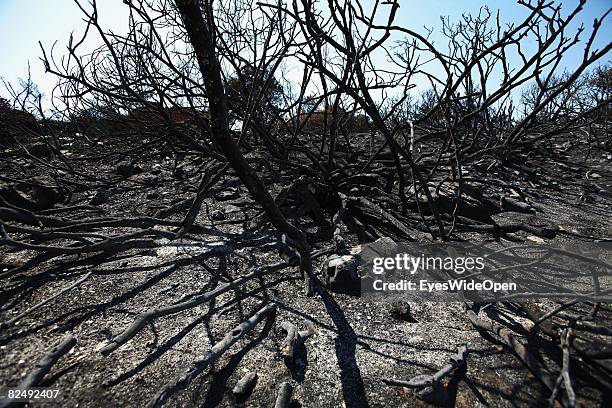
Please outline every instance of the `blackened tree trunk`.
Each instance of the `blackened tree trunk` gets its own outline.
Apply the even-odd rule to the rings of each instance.
[[[302,271],[309,276],[312,270],[310,258],[310,247],[304,234],[286,220],[261,180],[245,159],[236,143],[232,137],[229,128],[229,108],[221,73],[221,67],[216,55],[214,39],[214,19],[211,5],[207,0],[174,0],[181,15],[190,42],[196,55],[200,70],[204,79],[204,85],[208,96],[211,134],[215,141],[219,145],[230,164],[256,201],[261,205],[275,227],[290,239],[290,244],[295,247],[300,254],[302,265]]]

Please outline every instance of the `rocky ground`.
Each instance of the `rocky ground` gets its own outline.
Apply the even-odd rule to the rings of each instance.
[[[0,383],[15,387],[35,366],[41,356],[70,332],[77,340],[76,345],[52,367],[41,385],[61,389],[59,400],[31,404],[43,406],[141,406],[178,373],[266,303],[276,303],[277,311],[236,343],[223,356],[168,401],[168,406],[272,406],[283,381],[293,384],[292,406],[316,407],[401,406],[428,406],[432,398],[403,388],[386,385],[381,379],[390,377],[407,380],[418,375],[436,373],[463,344],[468,350],[464,375],[444,382],[455,406],[545,406],[550,393],[510,349],[492,334],[476,330],[461,303],[410,302],[405,317],[393,312],[387,303],[326,290],[307,298],[297,267],[284,266],[191,309],[156,319],[125,344],[105,357],[101,352],[115,336],[131,324],[139,313],[184,301],[255,269],[282,262],[275,248],[276,238],[268,227],[252,228],[259,211],[230,171],[210,193],[196,221],[197,229],[179,241],[157,236],[153,245],[143,249],[133,248],[104,257],[94,253],[57,257],[15,274],[8,273],[36,256],[37,251],[0,246],[1,297],[0,320],[4,323],[90,274],[84,281],[12,324],[2,324],[0,339]],[[514,166],[489,169],[485,177],[477,165],[468,169],[466,176],[477,178],[488,189],[518,189],[538,211],[533,215],[505,212],[495,217],[536,226],[556,227],[556,238],[546,239],[525,231],[510,232],[505,238],[529,242],[560,242],[608,240],[612,237],[612,170],[606,153],[599,152],[584,165],[527,161]],[[134,164],[116,157],[104,158],[101,148],[78,166],[89,169],[88,189],[73,189],[69,206],[85,206],[69,213],[71,219],[110,216],[123,219],[150,216],[194,193],[201,161],[188,159],[177,168],[172,160],[141,156]],[[559,372],[561,356],[545,345],[554,340],[532,331],[533,322],[511,302],[480,309],[480,317],[511,328],[523,344],[552,372]],[[581,406],[605,406],[612,390],[609,358],[586,363],[581,356],[574,356],[574,384]],[[283,356],[284,320],[310,333],[290,363]],[[320,254],[315,261],[319,272],[329,252],[329,238],[306,217],[302,222]],[[22,168],[1,166],[5,184],[27,173],[40,178],[52,179],[43,167],[24,164]],[[237,398],[231,391],[239,380],[250,371],[258,375],[250,395]],[[261,170],[273,192],[290,183],[264,165]],[[610,328],[611,305],[601,305],[594,323]],[[492,235],[466,230],[459,235],[474,242],[492,240]],[[592,306],[581,302],[565,310],[569,313],[586,314]],[[345,232],[350,247],[361,243],[357,235]],[[107,234],[127,233],[126,227],[105,228]],[[539,303],[543,310],[551,310],[556,304],[551,301]],[[175,231],[176,225],[157,226],[159,231]],[[168,219],[179,222],[183,215],[177,213]]]

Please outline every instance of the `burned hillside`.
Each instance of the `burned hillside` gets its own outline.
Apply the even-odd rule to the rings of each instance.
[[[82,30],[70,37],[64,51],[41,44],[42,64],[57,81],[50,107],[30,79],[6,87],[10,98],[0,100],[0,349],[1,407],[27,404],[47,406],[387,406],[604,406],[611,393],[612,137],[610,131],[610,43],[603,43],[607,12],[587,27],[574,28],[589,3],[584,0],[563,7],[558,2],[518,1],[526,17],[508,24],[486,6],[454,21],[444,17],[436,30],[444,42],[400,22],[401,2],[230,2],[141,0],[121,3],[129,15],[125,34],[105,28],[98,4],[75,2],[85,20]],[[433,295],[434,282],[494,279],[519,285],[496,294],[444,289]],[[427,275],[430,283],[408,295],[394,287]],[[450,260],[452,270],[441,265],[425,271],[427,258]],[[391,282],[383,292],[373,288],[383,276]],[[35,390],[58,390],[57,395],[34,397]],[[427,90],[412,90],[425,79]]]

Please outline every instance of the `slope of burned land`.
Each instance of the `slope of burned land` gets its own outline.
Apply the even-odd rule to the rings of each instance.
[[[62,389],[60,400],[43,406],[140,406],[154,398],[160,389],[267,303],[277,308],[209,365],[194,365],[196,374],[170,395],[168,406],[272,406],[284,381],[293,384],[293,406],[425,406],[429,404],[465,406],[520,406],[537,404],[550,398],[550,382],[563,370],[563,351],[569,352],[572,383],[578,404],[602,406],[612,390],[609,340],[612,311],[609,304],[572,303],[536,327],[533,321],[562,304],[551,301],[528,305],[518,302],[466,306],[461,303],[410,303],[402,318],[391,306],[319,287],[316,296],[306,296],[299,271],[260,211],[231,170],[211,164],[199,154],[166,153],[154,146],[150,151],[131,149],[129,140],[120,137],[63,149],[72,170],[71,184],[55,182],[65,174],[44,164],[61,158],[17,155],[18,148],[5,151],[1,166],[4,200],[11,190],[33,202],[48,199],[40,208],[2,214],[4,229],[0,255],[1,299],[0,377],[14,387],[35,367],[40,358],[70,332],[77,343],[54,364],[38,385]],[[596,148],[588,154],[561,139],[512,161],[484,160],[462,168],[464,183],[479,192],[478,208],[472,196],[459,207],[454,238],[478,242],[500,240],[549,242],[604,241],[612,238],[611,155]],[[326,257],[334,252],[332,218],[343,205],[353,222],[346,222],[337,230],[349,248],[387,235],[398,241],[429,238],[416,208],[403,214],[394,195],[397,185],[385,185],[387,171],[383,160],[376,162],[369,175],[357,179],[346,173],[335,188],[343,197],[320,191],[305,167],[296,166],[293,178],[285,168],[299,161],[275,162],[257,148],[245,154],[292,220],[303,229],[314,246],[315,267],[322,279]],[[419,391],[387,385],[382,379],[408,379],[437,372],[465,344],[468,358],[441,381],[440,389]],[[154,316],[122,344],[116,344],[119,335],[150,311],[190,302],[194,303],[173,314]],[[452,166],[448,165],[448,179],[431,180],[431,190],[441,209],[453,193]],[[203,201],[192,228],[180,238],[175,237],[193,200],[199,194]],[[256,383],[246,397],[232,394],[233,386],[248,372],[258,373]],[[357,151],[345,153],[345,164],[368,159],[371,135],[354,136],[364,138]],[[503,208],[503,197],[536,209],[523,214],[516,208]],[[215,295],[217,289],[250,273],[254,276]],[[51,200],[49,191],[38,191],[25,183],[49,186],[59,197]],[[573,328],[569,347],[562,341],[571,321]],[[288,340],[287,323],[301,333]],[[455,209],[451,205],[442,216],[450,217]]]

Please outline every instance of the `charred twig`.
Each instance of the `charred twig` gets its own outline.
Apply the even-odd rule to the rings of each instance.
[[[230,164],[226,164],[221,166],[212,176],[207,172],[202,177],[197,194],[193,201],[189,210],[182,223],[182,226],[176,234],[176,238],[183,238],[192,226],[200,210],[200,208],[206,196],[206,194],[213,185],[221,178],[228,168]]]
[[[536,305],[528,302],[522,302],[521,305],[529,317],[534,323],[534,327],[536,327],[555,341],[562,341],[557,328],[553,325],[549,319],[571,305],[578,303],[578,301],[572,301],[552,310],[551,312],[545,313]],[[569,344],[580,356],[595,359],[607,359],[612,357],[612,347],[608,343],[591,339],[587,340],[575,335]],[[609,329],[592,325],[586,322],[576,322],[576,328],[597,333],[598,334],[609,335]],[[592,329],[591,331],[587,327]]]
[[[240,379],[236,384],[232,391],[233,394],[238,398],[244,398],[254,387],[257,381],[258,377],[257,372],[249,372]]]
[[[94,272],[89,272],[75,282],[65,287],[56,293],[33,306],[21,313],[2,324],[5,325],[11,325],[20,320],[27,315],[40,308],[58,297],[76,287],[82,283],[90,277]]]
[[[555,381],[548,370],[538,361],[517,338],[511,330],[491,322],[478,317],[475,312],[467,308],[466,312],[468,317],[474,326],[478,329],[490,332],[497,335],[515,354],[528,368],[539,381],[540,381],[552,392],[555,386]]]
[[[286,334],[286,336],[282,344],[281,351],[281,355],[289,362],[293,362],[296,350],[302,346],[306,339],[310,337],[313,333],[312,329],[298,331],[298,328],[292,322],[283,321],[279,325]]]
[[[408,381],[389,378],[386,378],[382,380],[386,385],[399,386],[419,390],[433,385],[440,382],[452,373],[458,368],[466,364],[467,346],[463,345],[458,348],[458,353],[450,358],[450,362],[444,366],[433,375],[420,375]]]
[[[279,326],[287,333],[281,349],[281,353],[284,358],[291,360],[293,359],[294,353],[299,336],[297,328],[294,324],[283,320]]]
[[[334,216],[332,221],[333,225],[333,238],[335,246],[336,252],[338,255],[346,251],[347,247],[345,239],[342,236],[342,231],[341,227],[342,219],[346,212],[348,211],[344,205],[337,211],[337,212]]]
[[[340,193],[341,198],[346,201],[349,206],[353,206],[363,211],[367,211],[378,217],[380,217],[388,222],[401,232],[409,239],[414,240],[413,235],[414,231],[408,228],[403,222],[399,220],[389,212],[383,209],[379,206],[364,197],[351,197],[341,194]]]
[[[137,239],[146,235],[155,235],[155,230],[145,230],[121,236],[108,238],[94,244],[77,247],[63,247],[43,245],[30,244],[14,240],[10,238],[6,235],[0,240],[0,244],[8,245],[20,249],[25,249],[39,251],[54,255],[60,255],[77,254],[106,251],[119,249],[140,248],[145,248],[152,247],[154,243],[153,239]]]
[[[138,332],[149,324],[153,320],[159,317],[174,314],[194,307],[204,303],[230,290],[238,287],[250,280],[269,272],[278,270],[284,266],[284,264],[277,264],[264,269],[256,269],[250,273],[232,281],[220,284],[213,290],[194,297],[190,300],[161,308],[148,311],[137,316],[133,323],[121,333],[112,339],[110,343],[100,350],[103,355],[107,355],[114,351],[135,336]]]
[[[147,405],[149,408],[156,407],[160,407],[174,394],[180,390],[185,388],[194,378],[216,360],[242,337],[253,330],[258,323],[276,310],[276,304],[267,304],[248,319],[237,326],[231,331],[226,334],[224,338],[215,344],[209,351],[198,357],[173,380],[164,385],[149,402]]]
[[[274,408],[289,408],[293,391],[293,386],[288,382],[283,382],[279,388],[276,399],[275,403]]]

